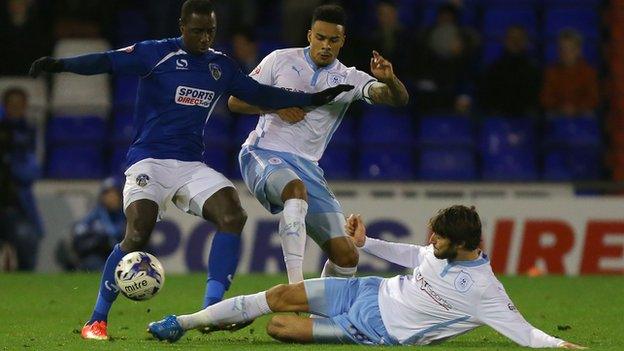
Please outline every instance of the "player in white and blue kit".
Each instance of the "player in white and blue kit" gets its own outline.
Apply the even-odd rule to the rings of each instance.
[[[181,210],[213,222],[218,227],[212,243],[204,307],[219,301],[228,288],[237,266],[240,248],[240,235],[246,220],[246,213],[241,207],[238,195],[232,183],[221,174],[202,163],[202,135],[203,127],[220,97],[224,95],[233,95],[251,103],[273,108],[322,105],[352,87],[342,86],[314,94],[292,92],[259,84],[241,72],[232,60],[211,48],[216,33],[216,19],[210,0],[187,0],[182,7],[180,22],[181,37],[162,40],[141,42],[120,50],[59,59],[44,56],[32,64],[30,73],[34,78],[42,72],[71,72],[86,75],[106,73],[139,75],[140,79],[134,115],[135,136],[127,154],[126,182],[123,193],[127,225],[124,240],[114,247],[104,267],[98,297],[91,317],[82,330],[82,338],[103,340],[108,339],[107,322],[109,311],[118,293],[113,276],[116,265],[125,254],[145,247],[156,222],[171,201]]]
[[[342,94],[330,104],[317,108],[303,110],[299,108],[269,110],[246,103],[232,96],[227,103],[233,112],[261,115],[258,123],[245,142],[239,156],[241,172],[246,185],[264,207],[274,214],[281,212],[279,230],[289,282],[294,283],[303,280],[302,265],[306,236],[310,236],[325,251],[329,258],[321,276],[354,276],[358,260],[358,252],[344,233],[344,215],[341,207],[328,186],[318,162],[352,102],[360,100],[373,104],[405,105],[408,101],[408,93],[401,81],[395,76],[391,64],[374,51],[370,66],[373,76],[341,63],[337,58],[345,40],[345,15],[343,9],[336,5],[324,5],[315,9],[308,35],[309,47],[277,50],[268,55],[249,76],[261,83],[296,91],[313,92],[346,83],[355,86],[354,90]]]
[[[387,278],[375,277],[353,278],[325,278],[306,280],[302,283],[276,286],[260,293],[232,298],[190,315],[170,316],[149,325],[148,331],[159,340],[177,341],[188,329],[210,326],[214,329],[251,320],[265,314],[276,312],[310,312],[323,318],[310,318],[294,315],[279,315],[272,317],[267,326],[267,334],[281,341],[305,343],[335,343],[377,345],[425,345],[441,342],[486,324],[520,345],[537,348],[552,347],[575,349],[582,347],[551,336],[534,327],[523,318],[492,271],[488,258],[478,247],[481,240],[481,222],[475,209],[457,205],[442,210],[430,220],[431,238],[428,246],[393,243],[366,237],[364,225],[360,216],[350,216],[345,230],[356,245],[366,252],[413,270],[411,274]]]

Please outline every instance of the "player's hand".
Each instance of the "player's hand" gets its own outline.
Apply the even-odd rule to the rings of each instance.
[[[63,65],[61,61],[48,56],[39,58],[32,63],[29,71],[29,75],[34,78],[38,77],[42,72],[57,73],[62,71]]]
[[[351,238],[353,242],[356,247],[363,247],[365,243],[366,239],[366,229],[362,220],[361,215],[350,214],[345,225],[346,234]]]
[[[276,112],[281,119],[286,122],[292,124],[294,124],[304,119],[305,115],[305,111],[302,109],[298,107],[293,107],[289,108],[279,109]]]
[[[394,77],[393,67],[391,62],[382,57],[377,51],[373,50],[372,55],[370,62],[370,66],[371,72],[375,78],[382,82],[386,82],[391,81]]]
[[[559,346],[559,348],[570,349],[587,349],[587,347],[582,346],[572,343],[566,341]]]
[[[334,87],[326,89],[320,92],[312,94],[312,105],[318,106],[326,104],[332,101],[337,96],[341,93],[352,90],[355,87],[352,85],[341,84]]]

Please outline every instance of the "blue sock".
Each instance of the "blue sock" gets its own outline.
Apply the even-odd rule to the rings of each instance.
[[[121,249],[119,244],[115,245],[106,262],[102,274],[98,296],[92,315],[88,323],[89,325],[95,321],[107,321],[108,314],[111,307],[118,294],[118,290],[115,284],[114,273],[116,266],[125,254]]]
[[[208,276],[206,290],[204,300],[204,308],[216,303],[222,300],[224,294],[228,289],[235,273],[238,264],[240,252],[241,240],[240,234],[234,234],[221,232],[217,232],[213,238],[208,265]]]

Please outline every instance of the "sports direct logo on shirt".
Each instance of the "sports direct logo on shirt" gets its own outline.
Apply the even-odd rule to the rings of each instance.
[[[215,93],[212,91],[183,86],[178,86],[176,90],[175,101],[178,104],[192,106],[198,106],[208,108],[213,100]]]

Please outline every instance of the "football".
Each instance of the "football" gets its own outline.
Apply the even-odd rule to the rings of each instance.
[[[160,291],[164,284],[165,278],[163,266],[155,256],[145,252],[137,251],[125,255],[118,264],[115,270],[115,280],[120,292],[125,296],[130,299],[138,301],[149,299],[153,297]]]

